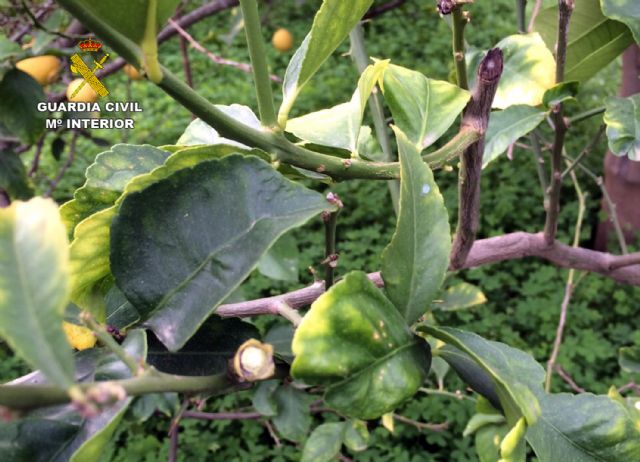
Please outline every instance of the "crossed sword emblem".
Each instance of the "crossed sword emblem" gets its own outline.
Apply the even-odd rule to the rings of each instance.
[[[86,65],[78,53],[71,55],[72,67],[72,72],[74,69],[80,73],[84,80],[76,89],[71,96],[71,99],[81,90],[86,82],[101,98],[109,94],[109,92],[106,88],[100,81],[94,73],[99,69],[103,69],[103,63],[110,57],[109,53],[107,53],[98,61],[94,61],[95,66],[92,70]]]

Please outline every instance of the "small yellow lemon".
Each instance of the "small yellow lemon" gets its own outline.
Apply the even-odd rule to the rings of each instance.
[[[274,33],[272,39],[272,43],[275,48],[281,52],[286,52],[290,50],[293,45],[293,36],[287,29],[281,28]]]
[[[74,348],[80,350],[88,349],[94,347],[97,339],[92,331],[88,328],[64,321],[63,324],[63,329],[66,335],[68,343]]]
[[[123,69],[124,73],[132,80],[137,80],[135,81],[143,80],[144,76],[133,66],[129,64],[126,64]]]
[[[55,80],[61,67],[61,60],[55,56],[49,55],[44,55],[24,59],[16,63],[16,67],[20,70],[28,74],[38,82],[42,86],[49,84]]]
[[[67,88],[66,92],[67,100],[75,102],[83,102],[92,103],[98,100],[98,95],[91,87],[91,86],[85,83],[80,90],[76,95],[72,97],[72,96],[78,87],[83,84],[84,80],[80,78],[81,79],[76,79],[70,82]]]

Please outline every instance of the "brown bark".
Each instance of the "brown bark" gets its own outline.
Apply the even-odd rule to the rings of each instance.
[[[637,207],[640,202],[640,162],[631,160],[627,157],[618,157],[609,152],[605,155],[604,172],[605,186],[615,206],[615,210],[627,243],[634,243],[640,233],[640,214]],[[626,97],[640,92],[640,46],[633,45],[623,53],[623,70],[620,91],[620,96]],[[598,225],[595,247],[599,250],[606,250],[609,243],[614,239],[615,232],[611,219],[607,219]],[[611,216],[611,211],[604,200],[601,206],[607,217]]]

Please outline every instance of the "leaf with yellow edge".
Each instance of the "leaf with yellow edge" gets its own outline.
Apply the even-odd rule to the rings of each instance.
[[[16,201],[10,207],[0,210],[0,335],[16,353],[34,367],[41,369],[53,383],[66,388],[72,384],[74,372],[72,352],[66,341],[62,328],[65,307],[68,303],[69,281],[68,240],[56,204],[50,199],[35,198],[27,202]]]

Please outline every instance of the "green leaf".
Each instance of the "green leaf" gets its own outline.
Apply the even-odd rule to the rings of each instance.
[[[0,83],[0,119],[1,124],[27,144],[34,144],[43,132],[45,125],[45,114],[37,111],[37,104],[47,100],[42,88],[31,76],[17,69],[12,69],[5,73]]]
[[[278,412],[272,419],[274,426],[283,437],[291,441],[298,442],[302,441],[308,434],[312,420],[310,412],[310,403],[314,398],[302,391],[297,389],[290,385],[286,385],[278,387],[273,396]]]
[[[574,99],[578,92],[580,84],[578,81],[567,81],[555,85],[546,91],[543,97],[543,104],[545,107],[552,108],[565,101]]]
[[[640,95],[635,95],[625,98],[612,97],[608,99],[606,103],[606,110],[604,116],[605,125],[607,125],[606,132],[609,142],[609,148],[612,153],[618,156],[622,156],[627,155],[631,160],[640,161]]]
[[[69,268],[66,232],[60,219],[57,207],[53,201],[35,198],[27,202],[15,201],[10,207],[0,210],[0,336],[5,339],[15,352],[33,366],[42,370],[51,381],[62,387],[71,386],[73,379],[73,366],[72,353],[62,329],[62,323],[69,292]]]
[[[544,370],[530,355],[502,343],[486,340],[476,334],[452,328],[427,325],[421,325],[417,330],[424,332],[460,349],[471,357],[493,380],[501,404],[510,425],[514,425],[520,416],[524,416],[530,426],[535,423],[540,414],[540,407],[534,393],[531,389],[531,384],[538,386],[544,381],[545,374]]]
[[[258,383],[252,398],[252,404],[256,411],[265,416],[271,417],[278,415],[278,409],[274,394],[279,385],[279,380],[266,380]]]
[[[513,105],[502,111],[493,112],[490,117],[488,128],[485,137],[485,148],[483,158],[483,168],[503,153],[507,151],[508,147],[521,137],[527,134],[537,127],[545,119],[546,113],[528,105]]]
[[[347,2],[340,0],[324,0],[314,19],[311,30],[302,43],[290,61],[285,76],[283,86],[283,101],[279,111],[278,119],[281,126],[286,126],[287,117],[299,93],[321,66],[335,50],[359,21],[372,4],[374,0],[354,0]]]
[[[630,29],[633,34],[635,41],[640,44],[640,4],[634,0],[600,0],[603,14],[607,17],[624,23]]]
[[[0,37],[0,61],[3,61],[7,59],[15,56],[21,53],[21,48],[19,44],[13,41],[6,37]]]
[[[136,176],[149,172],[162,165],[169,156],[170,152],[147,145],[137,145],[117,144],[110,149],[97,155],[93,164],[88,167],[85,174],[86,180],[83,186],[74,192],[74,199],[62,205],[60,211],[71,237],[76,226],[83,220],[100,211],[113,206],[124,190],[128,182]]]
[[[500,462],[500,444],[511,429],[507,423],[497,425],[490,425],[484,426],[478,430],[475,436],[475,448],[480,462]],[[525,461],[526,451],[526,447],[523,443],[517,446],[516,452],[508,461]]]
[[[28,179],[25,168],[20,156],[8,150],[0,150],[0,188],[6,191],[11,199],[27,200],[33,196],[33,191]]]
[[[173,417],[180,407],[180,400],[177,393],[155,393],[143,395],[134,400],[131,406],[131,416],[138,422],[145,422],[157,412],[162,414],[167,417]]]
[[[258,264],[258,271],[262,274],[272,279],[294,282],[298,282],[299,258],[299,252],[296,239],[290,233],[284,235],[274,243],[274,245],[263,255]]]
[[[148,363],[160,371],[171,374],[193,376],[202,376],[223,373],[227,370],[229,362],[233,358],[239,346],[251,338],[259,338],[259,333],[253,325],[238,319],[223,319],[214,316],[206,321],[181,349],[175,352],[169,352],[153,334],[149,336],[149,344]]]
[[[333,460],[340,451],[342,444],[343,436],[345,429],[345,424],[342,422],[323,423],[315,428],[309,437],[305,444],[302,455],[301,462],[327,462]]]
[[[542,103],[544,92],[555,85],[555,60],[538,33],[512,35],[500,41],[496,46],[503,51],[504,61],[504,68],[493,103],[493,108],[505,109],[514,105],[523,105],[536,106]]]
[[[628,413],[624,405],[606,396],[598,396],[586,393],[578,395],[564,394],[545,395],[540,388],[537,394],[541,407],[542,413],[536,424],[527,430],[527,440],[534,450],[540,462],[574,461],[579,462],[613,461],[618,462],[635,462],[640,460],[640,430]]]
[[[621,368],[627,372],[636,373],[640,373],[640,347],[636,346],[630,347],[623,347],[619,349],[619,355],[618,360]]]
[[[294,333],[294,327],[289,323],[285,324],[280,324],[273,327],[267,332],[264,338],[264,342],[270,344],[274,347],[275,353],[277,355],[282,359],[290,363],[293,359],[293,354],[291,350],[291,345]]]
[[[584,82],[604,68],[624,51],[627,47],[633,43],[633,38],[628,28],[622,23],[609,19],[602,14],[599,0],[582,0],[575,2],[575,7],[571,17],[568,40],[567,59],[565,69],[565,80]],[[536,29],[541,35],[549,50],[555,50],[555,44],[557,40],[558,9],[556,5],[541,11],[536,20]]]
[[[404,132],[411,143],[420,151],[431,145],[440,138],[455,121],[466,105],[470,98],[470,93],[448,82],[429,79],[419,72],[394,65],[388,65],[384,73],[382,89],[386,101],[392,113],[395,125]]]
[[[121,291],[114,285],[113,285],[107,293],[104,300],[106,311],[106,323],[108,326],[112,326],[118,329],[125,329],[140,321],[140,316],[134,306],[129,302]]]
[[[203,162],[191,168],[181,170],[141,191],[126,195],[111,228],[111,268],[117,284],[162,342],[172,351],[180,349],[202,323],[229,294],[247,277],[270,246],[285,232],[304,223],[315,215],[331,207],[322,195],[287,180],[258,158],[234,155],[218,160]]]
[[[357,156],[361,138],[362,120],[367,101],[376,83],[388,65],[388,61],[379,61],[372,65],[368,66],[362,74],[359,80],[358,87],[354,93],[350,102],[344,103],[325,110],[311,113],[294,119],[288,120],[286,130],[299,138],[319,145],[345,149]]]
[[[433,308],[445,311],[455,311],[468,308],[486,303],[486,298],[482,291],[477,287],[468,283],[462,282],[450,287],[443,293],[441,301],[438,301],[433,304]]]
[[[368,448],[369,436],[369,432],[365,422],[358,420],[352,420],[348,422],[345,422],[344,443],[350,450],[357,452],[363,451]]]
[[[390,299],[409,324],[413,323],[428,310],[430,304],[442,285],[449,263],[451,241],[447,210],[430,168],[422,159],[417,149],[398,128],[394,128],[398,144],[401,169],[401,186],[398,219],[395,232],[391,241],[383,253],[381,274],[385,284],[385,291]]]
[[[178,145],[184,146],[207,145],[215,145],[222,144],[248,149],[246,145],[223,137],[212,127],[200,119],[195,119],[189,125],[177,142]],[[228,116],[245,125],[252,128],[262,130],[261,123],[253,111],[247,106],[236,104],[230,105],[216,105],[214,106]]]
[[[362,272],[352,272],[314,302],[295,333],[292,347],[295,357],[291,370],[293,377],[311,385],[327,385],[325,396],[326,403],[344,415],[367,420],[376,418],[390,411],[415,394],[425,378],[429,368],[431,356],[428,346],[413,337],[401,315],[384,296]]]

